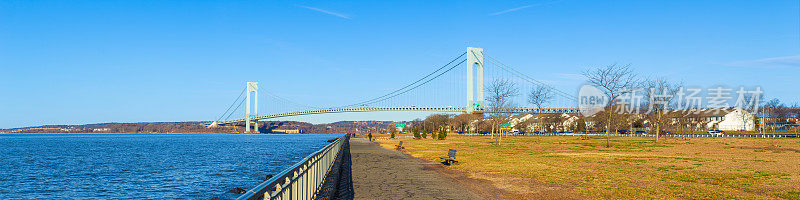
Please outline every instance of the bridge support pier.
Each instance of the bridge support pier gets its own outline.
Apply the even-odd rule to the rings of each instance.
[[[470,114],[475,112],[475,107],[483,107],[484,102],[483,87],[483,48],[467,47],[467,63],[467,98],[466,113],[470,113]],[[473,70],[477,71],[475,76],[473,76]],[[474,97],[473,93],[477,93],[477,98]],[[473,79],[475,79],[477,83],[473,83]]]
[[[258,132],[258,120],[251,119],[257,116],[258,116],[258,82],[247,82],[246,85],[246,94],[247,92],[246,99],[246,117],[245,115],[246,127],[245,132],[250,134],[250,124],[252,120],[255,124],[255,132]],[[251,92],[255,93],[254,94],[254,114],[251,114]]]

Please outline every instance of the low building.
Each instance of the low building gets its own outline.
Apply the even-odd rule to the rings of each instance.
[[[709,129],[717,129],[725,131],[751,131],[755,130],[755,116],[749,112],[740,108],[726,108],[724,109],[710,109],[688,110],[671,110],[667,113],[672,115],[674,121],[681,120],[678,118],[684,118],[696,123],[699,126],[696,128]]]
[[[509,125],[515,130],[526,132],[539,131],[545,131],[543,130],[537,130],[536,126],[537,127],[542,127],[546,130],[561,131],[570,131],[576,124],[579,118],[578,116],[564,113],[559,114],[525,114],[521,116],[514,117],[510,120]],[[553,123],[552,121],[557,121],[557,123]]]
[[[272,132],[279,133],[283,133],[296,134],[301,133],[303,132],[299,129],[275,129],[273,130],[272,131]]]
[[[92,132],[110,132],[110,128],[96,128],[92,130],[94,131]]]

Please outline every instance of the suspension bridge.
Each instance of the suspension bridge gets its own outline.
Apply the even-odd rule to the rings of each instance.
[[[267,115],[259,115],[259,86],[257,82],[247,82],[246,86],[238,96],[218,119],[209,124],[209,126],[234,125],[244,123],[246,132],[250,132],[251,124],[255,124],[255,131],[258,132],[258,121],[277,118],[296,116],[336,113],[371,112],[411,112],[415,111],[430,112],[475,113],[525,113],[540,114],[563,113],[573,114],[579,112],[577,105],[577,98],[572,94],[559,90],[552,86],[522,73],[492,57],[485,54],[482,48],[467,47],[467,50],[437,69],[411,83],[384,95],[355,103],[346,105],[328,107],[324,106],[310,106],[293,101],[265,91]],[[484,79],[492,81],[504,80],[511,83],[514,91],[518,94],[510,96],[507,101],[512,104],[503,109],[493,109],[485,104],[484,88],[485,84]],[[541,109],[524,105],[527,101],[527,92],[536,87],[544,87],[552,91],[554,97],[551,101],[547,102],[547,106]],[[243,118],[235,119],[230,119],[241,107],[243,103],[245,105]],[[489,82],[489,87],[495,82]]]

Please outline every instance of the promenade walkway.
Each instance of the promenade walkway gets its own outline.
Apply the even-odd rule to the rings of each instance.
[[[350,143],[351,147],[350,151],[352,162],[352,178],[355,195],[355,199],[373,199],[377,200],[392,199],[484,199],[465,187],[452,177],[436,170],[441,164],[422,161],[403,154],[397,151],[383,148],[363,138],[351,138]]]

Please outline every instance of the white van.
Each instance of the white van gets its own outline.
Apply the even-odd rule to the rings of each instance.
[[[706,132],[709,134],[715,136],[722,136],[724,133],[725,132],[717,129],[712,129]]]

